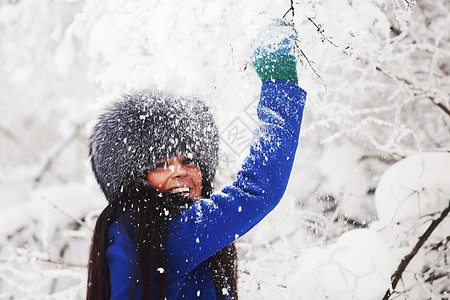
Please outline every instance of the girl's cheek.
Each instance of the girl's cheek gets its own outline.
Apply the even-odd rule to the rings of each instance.
[[[150,172],[147,177],[148,182],[155,188],[159,189],[163,188],[167,179],[167,176],[165,176],[165,172],[164,171],[162,172],[152,171],[154,172]]]

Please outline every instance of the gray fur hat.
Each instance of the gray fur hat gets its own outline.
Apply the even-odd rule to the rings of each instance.
[[[143,90],[132,94],[123,96],[121,100],[115,103],[101,115],[98,123],[95,127],[90,140],[90,158],[93,171],[98,182],[108,201],[112,202],[146,179],[147,173],[158,160],[177,155],[181,155],[194,159],[201,169],[203,178],[203,189],[211,188],[218,160],[218,132],[212,116],[207,107],[202,101],[195,99],[189,99],[147,90]]]

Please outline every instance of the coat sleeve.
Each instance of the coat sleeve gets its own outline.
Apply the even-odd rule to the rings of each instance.
[[[210,199],[203,199],[196,202],[170,222],[166,252],[169,271],[174,274],[185,275],[206,259],[247,232],[266,216],[279,202],[285,191],[291,171],[297,147],[304,106],[306,98],[306,92],[296,85],[280,80],[263,82],[260,101],[258,107],[258,116],[261,122],[248,156],[244,162],[235,182],[231,185],[226,187],[219,193],[214,193]]]

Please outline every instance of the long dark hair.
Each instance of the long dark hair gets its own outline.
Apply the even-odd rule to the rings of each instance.
[[[110,273],[106,256],[106,250],[109,246],[108,231],[112,223],[118,220],[125,224],[125,230],[134,242],[137,250],[137,270],[140,277],[140,286],[142,299],[170,299],[171,295],[167,288],[166,273],[154,272],[158,268],[167,269],[164,249],[167,226],[167,222],[177,214],[192,205],[195,199],[183,196],[169,195],[165,193],[158,193],[153,187],[143,183],[132,188],[106,207],[98,218],[94,231],[91,244],[88,271],[87,299],[92,300],[110,299],[111,293]],[[215,254],[207,260],[213,277],[217,295],[222,295],[225,288],[232,300],[237,299],[237,256],[235,247],[232,243]],[[212,188],[208,181],[203,180],[202,197],[206,198],[210,196]],[[138,287],[130,285],[129,298],[135,293]],[[157,291],[157,295],[152,295],[152,291]],[[224,295],[225,299],[229,295]]]

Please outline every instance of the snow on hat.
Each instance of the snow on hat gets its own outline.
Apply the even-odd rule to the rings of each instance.
[[[218,160],[218,132],[212,116],[207,107],[202,101],[195,99],[189,99],[147,90],[143,90],[132,94],[123,96],[121,100],[113,104],[106,112],[101,115],[90,140],[90,158],[93,171],[98,182],[108,201],[112,202],[133,187],[141,180],[146,180],[147,172],[158,160],[181,155],[194,159],[201,169],[203,178],[203,187],[213,181]]]

